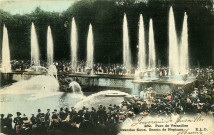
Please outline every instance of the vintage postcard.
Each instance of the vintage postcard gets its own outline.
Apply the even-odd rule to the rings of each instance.
[[[0,135],[214,135],[214,4],[213,0],[0,0],[0,122]]]

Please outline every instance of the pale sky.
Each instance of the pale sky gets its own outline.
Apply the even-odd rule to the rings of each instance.
[[[0,0],[0,9],[4,9],[3,10],[10,13],[14,15],[15,14],[23,14],[30,13],[36,9],[36,7],[40,7],[42,10],[47,11],[52,11],[61,12],[65,10],[73,4],[73,3],[77,1],[78,0]]]

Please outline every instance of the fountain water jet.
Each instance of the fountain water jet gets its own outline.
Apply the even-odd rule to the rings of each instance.
[[[80,84],[75,81],[73,81],[69,84],[69,88],[71,88],[73,93],[78,94],[84,95],[83,94],[83,93],[80,85],[78,85]]]
[[[87,66],[86,67],[93,69],[93,59],[94,55],[93,57],[94,53],[94,44],[93,37],[92,26],[90,23],[89,28],[87,40]]]
[[[139,70],[141,71],[146,69],[146,55],[145,48],[146,50],[145,46],[145,42],[144,29],[143,17],[141,13],[140,15],[139,26],[139,45],[138,50],[139,48],[138,53],[138,70]]]
[[[186,12],[185,12],[183,24],[183,29],[181,38],[180,49],[180,73],[183,74],[187,74],[189,69],[189,58],[188,54],[189,56],[188,51],[188,37],[187,22],[187,17]]]
[[[48,65],[52,65],[53,63],[53,51],[54,53],[53,48],[53,40],[50,26],[48,26],[47,37],[47,61]]]
[[[34,66],[32,65],[36,66],[40,66],[39,54],[39,50],[38,41],[37,37],[34,23],[32,23],[31,28],[31,66]]]
[[[5,73],[11,72],[10,56],[9,41],[8,36],[8,32],[6,27],[4,24],[3,30],[3,34],[2,49],[2,72]]]
[[[77,110],[82,108],[84,106],[88,108],[89,108],[93,107],[98,108],[101,103],[104,106],[109,106],[109,104],[120,104],[123,100],[124,102],[124,96],[120,97],[122,96],[108,96],[106,95],[111,94],[130,96],[128,93],[122,92],[115,90],[104,90],[106,91],[101,91],[97,93],[91,95],[87,97],[81,101],[79,102],[74,106]]]
[[[178,75],[179,73],[179,53],[177,37],[175,25],[174,18],[174,16],[172,7],[171,6],[169,13],[169,69],[172,75]]]
[[[154,38],[153,27],[153,23],[152,19],[150,19],[150,23],[148,24],[150,24],[149,29],[149,66],[148,64],[149,68],[148,66],[149,69],[154,69],[156,66],[156,60],[155,47]]]
[[[129,41],[128,30],[128,26],[127,21],[126,14],[124,14],[123,27],[123,63],[126,69],[129,71],[131,70],[131,53],[129,45]]]
[[[48,73],[49,75],[54,77],[54,75],[56,79],[58,79],[57,74],[57,69],[55,65],[50,65],[48,68]]]
[[[77,40],[78,42],[77,35],[77,30],[75,20],[73,16],[72,20],[71,29],[71,65],[74,71],[76,71],[77,65]]]

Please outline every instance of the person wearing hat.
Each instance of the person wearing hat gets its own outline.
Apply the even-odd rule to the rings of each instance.
[[[32,125],[35,125],[36,123],[36,118],[33,113],[32,116],[30,119],[32,123]]]
[[[58,116],[55,110],[53,113],[52,111],[52,117],[50,118],[54,119],[58,119]]]
[[[50,109],[47,109],[47,111],[44,118],[45,120],[45,126],[47,129],[50,123]]]
[[[65,119],[63,119],[67,122],[69,122],[70,118],[70,112],[68,108],[66,108],[65,111]]]
[[[21,116],[20,118],[21,114],[20,112],[17,112],[17,117],[15,117],[13,122],[15,123],[14,129],[16,130],[16,133],[18,133],[20,129],[23,122]]]
[[[68,108],[66,106],[65,111],[65,113],[70,113]]]
[[[59,117],[62,121],[63,120],[65,119],[65,113],[62,107],[60,108]]]
[[[42,122],[42,120],[44,113],[41,113],[41,109],[38,109],[38,113],[36,117],[36,119],[37,127],[41,126]]]
[[[98,123],[98,116],[96,111],[97,110],[92,107],[92,111],[90,113],[91,116],[93,121],[95,124]]]
[[[24,114],[23,113],[22,120],[23,121],[29,120],[28,119],[28,117]]]
[[[87,112],[84,116],[84,120],[80,123],[79,130],[80,134],[85,135],[94,135],[94,128],[95,128],[93,124],[89,119],[90,118],[90,114],[88,113]]]
[[[7,134],[11,134],[13,132],[12,123],[12,117],[13,115],[12,114],[8,114],[7,117],[6,119],[5,117],[5,125],[4,123],[5,129],[4,127],[5,131],[3,131]]]
[[[55,114],[58,115],[60,114],[57,113],[57,109],[54,109]]]
[[[53,112],[52,113],[52,118],[51,116],[52,120],[49,128],[49,130],[51,130],[59,127],[60,119],[59,120],[58,116],[55,111]]]
[[[52,119],[57,119],[57,115],[55,115],[55,112],[52,112],[51,120]]]
[[[77,108],[71,107],[70,118],[71,122],[72,120],[77,113],[75,110]]]
[[[106,125],[105,125],[103,120],[99,120],[94,126],[95,135],[106,135],[107,134],[106,131]]]
[[[83,105],[83,108],[78,111],[78,114],[81,116],[83,116],[85,108]]]
[[[0,129],[1,127],[0,133],[4,133],[4,127],[5,123],[4,114],[1,114],[0,123]]]
[[[76,122],[76,124],[81,124],[79,123],[83,122],[84,118],[83,119],[83,114],[79,112],[78,112],[76,117],[74,117],[74,122]]]

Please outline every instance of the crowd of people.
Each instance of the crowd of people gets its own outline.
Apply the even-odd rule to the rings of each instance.
[[[111,74],[116,75],[135,74],[137,70],[138,71],[140,71],[136,68],[128,69],[122,64],[108,64],[96,63],[92,66],[94,67],[87,67],[87,62],[85,61],[78,61],[76,66],[72,66],[70,61],[56,61],[52,64],[56,66],[58,72],[61,73],[86,73],[87,75],[88,71],[93,72],[93,74]],[[11,62],[12,70],[26,71],[24,70],[28,69],[32,68],[30,67],[38,66],[38,63],[37,65],[33,64],[30,60],[26,61],[20,60],[12,60]],[[170,75],[170,72],[168,67],[158,67],[160,68],[153,69],[151,70],[155,71],[155,74],[161,76],[166,76]],[[44,61],[40,61],[40,66],[48,68],[48,63]],[[195,74],[195,70],[199,71],[199,68],[194,68],[189,71],[189,74]]]
[[[52,64],[56,66],[58,72],[61,73],[86,73],[87,75],[87,70],[90,69],[89,71],[92,71],[94,75],[95,74],[111,74],[116,75],[135,74],[137,70],[138,71],[139,71],[138,68],[133,67],[132,69],[128,69],[122,64],[108,64],[96,63],[92,66],[94,67],[87,67],[87,62],[85,61],[78,61],[76,67],[72,66],[70,61],[56,61]],[[25,71],[26,69],[30,69],[31,67],[35,66],[30,60],[26,61],[18,60],[12,60],[11,62],[12,70],[16,70]],[[195,75],[195,76],[201,72],[206,76],[208,76],[208,72],[209,73],[213,72],[212,67],[207,67],[209,68],[194,68],[190,69],[188,74],[191,75]],[[159,76],[167,76],[171,74],[169,68],[167,67],[159,67],[151,70],[155,71],[155,74]],[[44,61],[40,61],[40,66],[48,68],[48,63]],[[149,71],[149,68],[148,70],[145,71]]]
[[[108,74],[115,74],[119,75],[119,74],[123,75],[127,73],[132,74],[134,73],[134,69],[131,70],[133,71],[127,71],[127,69],[121,64],[112,64],[110,65],[97,63],[92,66],[94,67],[86,67],[86,62],[84,61],[79,61],[75,67],[73,66],[71,66],[71,62],[67,61],[57,61],[53,63],[56,67],[58,72],[76,73],[87,73],[87,69],[89,69],[95,74],[101,73]],[[17,70],[24,71],[29,68],[34,66],[36,65],[32,64],[30,60],[28,61],[14,60],[11,62],[12,68],[13,70]],[[48,64],[46,62],[42,61],[41,60],[39,65],[44,67],[48,68]]]
[[[155,92],[152,88],[148,88],[140,92],[139,97],[135,97],[126,99],[118,105],[114,104],[109,104],[109,106],[105,106],[100,104],[98,108],[91,107],[91,108],[84,107],[78,110],[74,107],[68,108],[63,108],[53,110],[47,109],[47,111],[43,113],[41,109],[38,109],[38,113],[36,115],[32,114],[32,117],[28,119],[24,113],[23,115],[19,112],[17,112],[16,116],[13,120],[13,114],[8,114],[6,118],[1,113],[1,132],[7,134],[32,135],[47,135],[45,134],[54,135],[65,135],[69,134],[80,135],[117,135],[123,125],[131,124],[138,116],[161,116],[184,115],[200,115],[198,114],[214,117],[214,89],[213,74],[208,73],[201,70],[197,75],[197,81],[195,82],[193,90],[189,93],[187,93],[181,88],[174,90],[170,93],[168,95],[156,96]]]
[[[12,135],[18,134],[19,135],[56,135],[65,135],[69,134],[78,135],[116,135],[119,133],[122,126],[129,124],[139,116],[161,116],[184,115],[208,115],[214,118],[214,71],[210,66],[209,68],[199,69],[200,68],[191,69],[189,74],[196,76],[197,80],[194,84],[194,86],[188,93],[181,88],[174,90],[167,95],[157,96],[151,87],[141,91],[139,97],[134,97],[129,99],[125,99],[121,104],[117,105],[109,104],[109,106],[99,105],[98,108],[91,107],[91,108],[84,107],[78,110],[74,107],[66,108],[68,107],[51,110],[49,109],[43,113],[41,109],[38,109],[38,113],[33,115],[29,118],[17,111],[15,118],[12,114],[1,114],[0,125],[1,133]],[[94,68],[94,72],[100,72],[107,73],[111,71],[115,74],[122,74],[124,67],[120,65],[106,66],[99,64],[95,64]],[[72,72],[65,67],[70,67],[70,63],[65,64],[65,62],[56,62],[55,64],[59,72]],[[15,69],[21,65],[27,65],[23,69],[30,67],[30,62],[14,62],[11,67]],[[168,68],[159,68],[157,74],[164,76],[168,74]],[[83,62],[77,66],[80,70],[84,70],[85,63]]]

